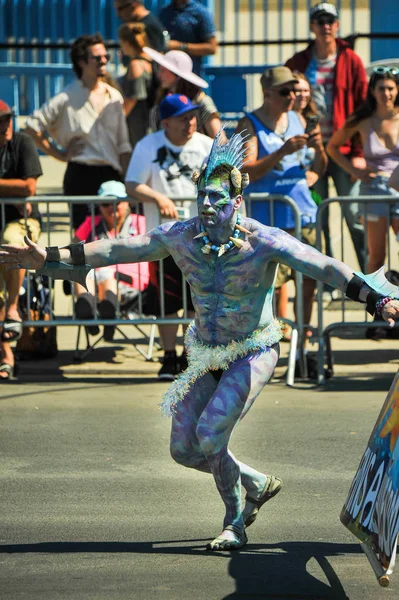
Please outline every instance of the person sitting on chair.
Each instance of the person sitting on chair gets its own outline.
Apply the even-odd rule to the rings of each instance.
[[[75,306],[76,317],[80,319],[93,319],[95,314],[95,296],[97,292],[97,308],[99,315],[102,319],[115,319],[117,311],[117,301],[118,291],[123,293],[121,288],[144,291],[149,284],[149,270],[148,263],[140,263],[105,267],[100,268],[90,271],[87,279],[88,291],[79,284],[75,284],[75,294],[77,298]],[[124,184],[118,181],[107,181],[101,185],[98,191],[98,195],[104,197],[104,202],[99,205],[100,215],[94,216],[94,223],[89,215],[76,231],[74,241],[92,241],[100,239],[111,239],[132,236],[145,233],[146,229],[145,217],[132,213],[129,204],[126,200],[127,196]],[[111,325],[104,327],[104,340],[112,341],[114,334],[115,327]],[[93,325],[87,328],[90,334],[95,335],[99,333],[98,325]],[[117,197],[119,201],[111,201],[109,197]]]

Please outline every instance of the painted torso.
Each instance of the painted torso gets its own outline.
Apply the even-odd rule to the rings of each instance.
[[[277,263],[268,260],[268,247],[262,234],[256,230],[254,221],[245,220],[245,228],[251,223],[254,232],[249,236],[241,249],[233,248],[220,257],[213,252],[205,256],[201,250],[203,243],[202,239],[192,240],[199,231],[198,219],[193,219],[187,224],[183,224],[177,229],[182,230],[171,238],[173,230],[169,230],[167,246],[173,258],[184,274],[190,286],[196,315],[195,319],[199,338],[205,343],[210,345],[227,344],[234,339],[242,339],[251,334],[254,330],[269,324],[273,318],[272,303],[273,285]]]
[[[195,322],[199,340],[208,346],[226,345],[233,341],[244,340],[256,330],[267,326],[273,320],[272,301],[277,263],[285,264],[311,278],[317,279],[345,292],[354,271],[342,263],[317,251],[280,229],[263,225],[252,219],[242,219],[241,224],[250,234],[242,233],[240,239],[245,242],[240,249],[233,247],[220,257],[216,253],[204,254],[201,250],[204,244],[203,239],[192,239],[200,233],[200,219],[196,217],[184,222],[168,222],[143,235],[119,240],[100,240],[86,246],[86,256],[89,264],[93,267],[115,264],[160,260],[171,255],[185,276],[190,286],[195,312]]]

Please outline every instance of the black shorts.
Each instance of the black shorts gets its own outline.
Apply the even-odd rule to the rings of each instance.
[[[97,195],[99,189],[102,183],[111,180],[123,181],[123,176],[110,165],[87,165],[70,161],[65,172],[63,186],[65,196],[92,196]],[[72,205],[72,220],[73,228],[77,229],[80,225],[90,213],[89,205],[84,203],[76,203]],[[99,214],[98,205],[95,205],[95,214]]]
[[[171,256],[169,256],[163,260],[163,271],[165,304],[165,315],[173,314],[183,308],[183,279],[182,274]],[[160,287],[160,262],[154,262],[150,264],[150,282],[147,288],[146,302],[144,307],[145,313],[157,316],[161,316]],[[192,302],[190,288],[186,282],[187,307],[187,311],[195,311]]]

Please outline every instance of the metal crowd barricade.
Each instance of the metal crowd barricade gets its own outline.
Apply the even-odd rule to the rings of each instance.
[[[296,359],[298,350],[299,353],[301,376],[306,378],[307,374],[306,361],[304,353],[304,332],[303,311],[303,275],[299,271],[295,271],[296,294],[297,308],[297,322],[282,318],[281,321],[291,326],[292,330],[288,360],[288,366],[286,380],[287,385],[292,386],[294,383]],[[244,197],[246,203],[247,215],[251,218],[251,206],[253,202],[267,201],[269,210],[268,221],[272,227],[275,223],[274,210],[275,202],[281,202],[289,206],[293,212],[295,224],[294,233],[295,237],[301,240],[302,220],[302,214],[299,209],[297,203],[290,197],[286,195],[282,195],[265,193],[254,193]]]
[[[318,337],[319,341],[318,360],[318,384],[325,384],[324,368],[326,364],[328,371],[333,373],[333,360],[330,337],[337,331],[350,328],[378,328],[386,326],[380,322],[373,322],[372,317],[364,310],[364,318],[360,321],[346,321],[345,294],[341,291],[341,320],[331,323],[325,327],[324,322],[323,293],[323,283],[318,280],[317,285],[318,317]],[[384,204],[389,208],[398,202],[399,198],[394,196],[374,196],[341,196],[325,199],[318,209],[316,226],[317,242],[317,249],[322,250],[322,214],[332,203],[339,203],[341,209],[340,228],[340,254],[339,259],[345,262],[344,219],[341,206],[345,203],[358,203],[364,207],[364,219],[365,239],[367,240],[368,217],[369,213],[368,206],[372,203]],[[387,219],[386,236],[384,241],[386,245],[386,262],[389,271],[391,264],[390,219]],[[399,328],[398,322],[394,328]]]
[[[56,306],[53,313],[54,291],[51,282],[49,286],[50,294],[50,320],[24,320],[24,327],[45,327],[54,326],[59,327],[75,325],[79,327],[76,350],[79,351],[80,327],[99,325],[134,325],[141,334],[145,335],[140,326],[168,325],[177,324],[188,325],[191,319],[188,315],[186,285],[182,287],[183,311],[182,317],[168,319],[165,315],[165,302],[163,261],[160,261],[160,317],[143,314],[143,293],[139,292],[137,313],[131,318],[122,317],[119,296],[117,302],[116,319],[103,319],[98,315],[96,295],[94,299],[94,319],[77,319],[75,312],[73,283],[71,297],[73,314],[61,315]],[[61,230],[66,245],[73,239],[72,212],[72,204],[89,204],[92,221],[92,235],[94,239],[96,206],[105,202],[116,205],[122,199],[115,197],[82,196],[44,195],[23,199],[23,218],[27,219],[26,201],[37,205],[41,204],[41,222],[42,226],[41,245],[60,245],[60,229],[58,220],[61,215],[67,220],[68,225]],[[303,375],[306,375],[306,364],[302,355],[304,330],[303,313],[302,274],[296,271],[298,322],[281,319],[293,328],[288,359],[287,385],[293,385],[297,352],[299,349],[302,360]],[[293,211],[295,223],[295,237],[301,238],[301,214],[295,202],[289,196],[262,193],[249,195],[245,198],[247,214],[251,217],[251,206],[253,202],[268,201],[270,225],[274,226],[274,202],[282,202],[288,205]],[[196,197],[182,199],[172,198],[176,205],[181,221],[189,218],[191,203],[196,202]],[[146,353],[136,344],[137,349],[147,360],[151,359],[154,345],[156,344],[153,329],[148,341],[148,349]],[[0,214],[4,224],[5,204],[16,204],[18,198],[0,198]],[[142,206],[136,199],[126,198],[131,206],[139,215],[142,211]],[[92,344],[86,331],[87,347],[81,358],[96,347],[101,337]],[[68,204],[68,212],[53,210],[58,204]],[[26,303],[30,301],[31,296],[29,276],[27,278]],[[27,303],[27,315],[31,314]],[[117,329],[127,339],[129,338],[119,329]],[[169,220],[160,218],[159,223]],[[54,239],[56,234],[58,239]]]
[[[94,299],[94,319],[78,319],[75,314],[74,297],[74,284],[72,284],[72,315],[59,315],[56,307],[53,313],[54,299],[54,293],[52,281],[49,285],[50,295],[49,299],[50,311],[50,320],[24,320],[24,327],[77,326],[112,325],[117,327],[121,325],[133,325],[140,333],[148,338],[148,348],[145,353],[137,344],[136,349],[148,360],[152,359],[153,346],[158,346],[155,341],[153,328],[149,337],[144,333],[141,326],[167,325],[178,324],[187,325],[191,320],[187,314],[187,299],[186,288],[183,284],[183,316],[169,319],[165,318],[165,309],[163,261],[160,261],[160,305],[161,317],[156,317],[143,313],[143,292],[139,291],[138,298],[138,308],[133,317],[128,319],[121,316],[121,308],[119,295],[117,299],[116,319],[103,319],[98,315],[96,295]],[[15,204],[20,200],[23,208],[21,218],[28,219],[26,202],[37,205],[41,204],[41,225],[42,231],[40,241],[42,246],[60,245],[60,233],[57,219],[61,216],[67,219],[68,226],[61,232],[67,246],[73,238],[72,213],[72,204],[89,204],[92,221],[92,235],[94,239],[96,206],[106,202],[115,205],[122,200],[116,197],[45,195],[21,199],[15,198],[0,198],[0,211],[1,221],[5,223],[5,205],[10,204]],[[196,202],[196,198],[176,199],[172,198],[178,207],[179,216],[183,220],[187,213],[189,203]],[[29,277],[26,277],[26,303],[27,314],[30,315],[31,286]],[[130,205],[137,214],[142,214],[142,206],[136,199],[126,198]],[[51,209],[59,203],[68,205],[68,212],[55,212]],[[86,331],[87,345],[85,353],[80,358],[93,349],[102,338],[91,344]],[[79,328],[76,349],[79,350],[80,332]],[[127,339],[129,338],[118,328],[119,332]],[[160,218],[159,223],[169,220]],[[55,235],[59,236],[56,243]]]

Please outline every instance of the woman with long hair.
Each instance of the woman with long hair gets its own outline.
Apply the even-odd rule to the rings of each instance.
[[[193,72],[193,65],[192,60],[189,55],[182,51],[176,50],[169,51],[164,55],[150,48],[144,48],[145,52],[153,61],[157,62],[159,66],[157,72],[160,85],[157,96],[156,103],[158,105],[168,93],[181,94],[188,97],[194,104],[198,105],[199,109],[197,117],[197,130],[201,133],[205,134],[214,139],[221,127],[221,123],[217,109],[211,97],[205,94],[203,90],[209,87],[208,83]],[[150,122],[152,130],[155,131],[160,129],[160,123],[159,112],[156,105],[151,112]]]
[[[126,73],[118,80],[124,100],[124,106],[129,133],[129,137],[132,147],[149,132],[149,114],[154,101],[156,82],[153,71],[152,60],[144,53],[143,48],[148,46],[148,40],[144,24],[132,22],[121,25],[118,31],[119,41],[123,54],[129,57],[129,62]]]
[[[389,179],[395,169],[399,164],[399,69],[380,66],[375,68],[370,79],[365,103],[359,107],[347,121],[343,128],[334,134],[327,147],[328,154],[354,178],[361,180],[360,195],[374,196],[383,195],[388,198],[399,194],[388,185]],[[374,272],[384,264],[386,248],[385,237],[389,221],[396,235],[399,230],[399,200],[396,204],[370,203],[361,210],[363,218],[367,218],[368,272]],[[363,145],[364,156],[366,163],[365,169],[354,168],[349,159],[340,153],[339,147],[356,135],[360,135]]]
[[[295,100],[293,110],[303,116],[307,123],[308,133],[320,133],[320,128],[317,108],[312,97],[310,82],[304,74],[299,72],[293,72],[296,80],[294,86]],[[310,189],[315,184],[319,177],[318,173],[312,170],[312,165],[315,155],[315,148],[309,147],[304,158],[306,171],[306,178]],[[320,196],[312,194],[313,198],[318,204],[321,200]],[[308,128],[311,127],[311,132]]]
[[[310,83],[306,75],[297,71],[294,71],[294,75],[297,81],[294,84],[294,91],[296,98],[294,104],[293,110],[302,114],[305,119],[307,119],[309,115],[317,115],[318,113],[316,106],[313,99],[311,90]]]

